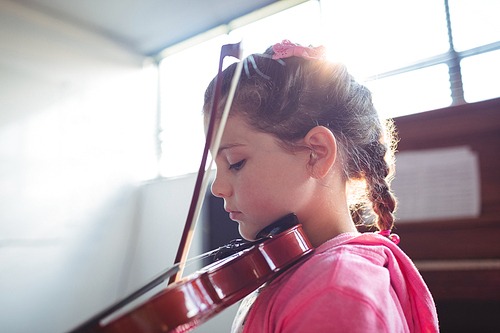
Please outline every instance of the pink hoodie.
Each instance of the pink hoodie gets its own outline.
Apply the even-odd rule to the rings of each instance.
[[[246,318],[243,333],[287,332],[438,332],[438,321],[433,299],[426,285],[412,262],[396,245],[386,238],[372,233],[358,234],[348,232],[326,242],[316,249],[310,257],[291,268],[262,289]],[[232,332],[240,331],[237,317]]]

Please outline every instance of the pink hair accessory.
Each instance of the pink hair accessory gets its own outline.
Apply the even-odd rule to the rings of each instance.
[[[324,58],[326,50],[324,46],[312,47],[306,47],[298,45],[287,40],[284,40],[280,43],[278,43],[273,46],[273,50],[275,54],[272,57],[272,59],[279,59],[286,58],[294,56],[299,57],[310,60],[319,60]]]
[[[378,232],[379,235],[388,237],[391,241],[395,243],[396,245],[399,244],[400,240],[400,239],[399,235],[395,234],[391,234],[391,230],[385,230]]]

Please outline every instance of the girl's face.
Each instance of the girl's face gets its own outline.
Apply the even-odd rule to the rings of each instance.
[[[250,128],[241,116],[235,115],[228,119],[218,152],[214,152],[217,169],[216,177],[212,187],[212,192],[215,196],[224,198],[224,206],[231,219],[238,222],[240,233],[245,239],[253,240],[257,233],[271,223],[289,213],[295,212],[299,216],[306,208],[311,189],[307,182],[310,178],[307,168],[310,152],[306,149],[294,153],[284,150],[278,143],[274,136],[266,133],[257,132]]]

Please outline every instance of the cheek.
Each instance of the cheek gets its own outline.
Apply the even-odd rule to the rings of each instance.
[[[239,187],[239,191],[234,191],[240,195],[238,195],[240,203],[245,205],[247,207],[251,207],[258,208],[265,204],[266,200],[265,198],[269,196],[269,190],[267,186],[265,186],[265,181],[260,178],[254,178],[252,179],[244,179],[240,182]]]
[[[236,202],[238,209],[244,212],[245,214],[254,216],[256,213],[258,211],[265,207],[266,201],[262,198],[269,195],[268,190],[266,190],[262,183],[262,179],[258,177],[241,177],[235,185],[234,183],[233,192],[234,198]]]
[[[239,202],[256,214],[261,215],[261,214],[274,216],[274,213],[280,213],[285,210],[294,195],[293,189],[291,185],[295,181],[286,177],[279,173],[273,174],[265,173],[251,179],[246,179],[240,183],[240,191]]]

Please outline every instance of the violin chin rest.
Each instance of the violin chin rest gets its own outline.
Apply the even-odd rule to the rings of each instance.
[[[272,237],[285,231],[298,224],[299,224],[298,218],[295,213],[291,213],[279,219],[272,223],[268,226],[263,229],[256,235],[256,239],[267,238]]]
[[[217,261],[223,259],[232,255],[235,253],[251,247],[277,235],[291,228],[299,223],[298,219],[295,213],[291,213],[279,219],[260,231],[257,235],[255,241],[249,241],[242,239],[235,239],[225,245],[220,247],[214,256],[214,261]]]

